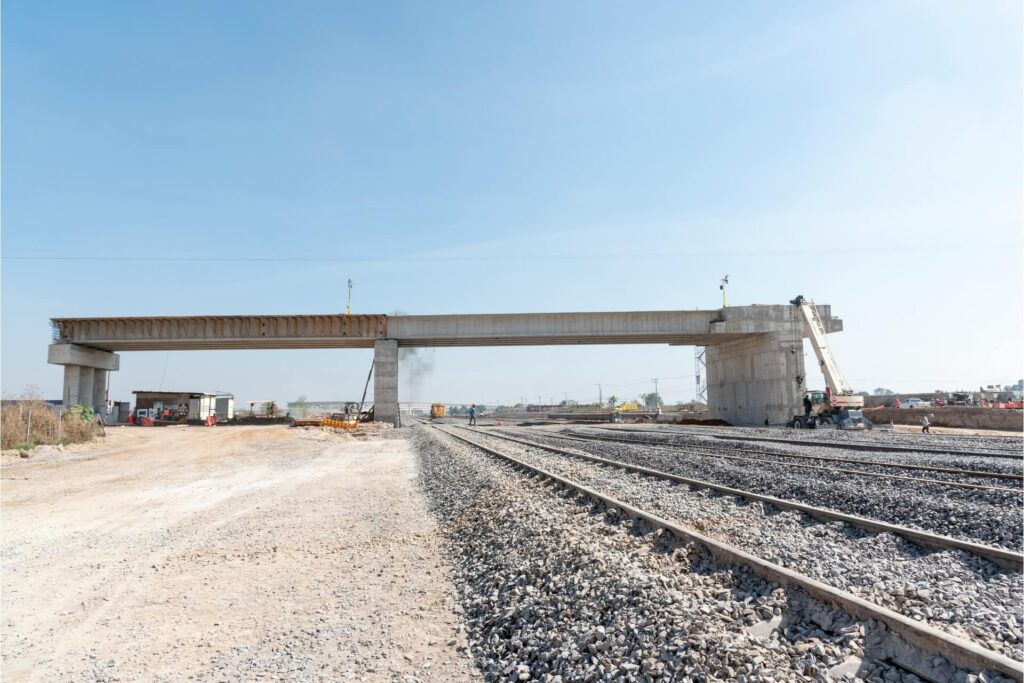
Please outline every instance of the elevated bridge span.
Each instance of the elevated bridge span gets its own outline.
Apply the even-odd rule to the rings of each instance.
[[[54,340],[49,349],[49,362],[65,366],[64,405],[82,403],[101,409],[105,393],[106,373],[119,368],[118,352],[148,350],[375,348],[375,402],[377,419],[397,422],[398,347],[520,346],[527,345],[632,344],[698,345],[707,347],[709,406],[712,416],[737,424],[780,423],[799,411],[804,387],[803,337],[808,334],[797,308],[791,305],[759,305],[706,310],[430,315],[361,315],[327,314],[224,316],[53,318]],[[828,332],[841,331],[842,321],[831,316],[830,306],[817,306]]]

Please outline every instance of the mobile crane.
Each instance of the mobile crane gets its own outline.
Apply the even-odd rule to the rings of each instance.
[[[861,411],[864,404],[864,397],[857,395],[847,383],[840,371],[826,339],[826,331],[813,301],[800,295],[789,302],[799,309],[810,333],[810,340],[827,386],[825,391],[814,390],[806,391],[804,397],[805,407],[810,401],[811,411],[796,415],[789,421],[788,426],[795,428],[814,428],[820,425],[834,425],[842,429],[871,429],[870,424],[864,417]]]

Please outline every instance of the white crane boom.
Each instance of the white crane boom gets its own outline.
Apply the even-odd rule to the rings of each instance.
[[[803,296],[799,296],[792,302],[798,307],[802,314],[809,330],[811,343],[819,363],[820,368],[829,389],[833,396],[852,396],[854,393],[852,389],[846,382],[840,371],[826,339],[826,331],[813,301]]]

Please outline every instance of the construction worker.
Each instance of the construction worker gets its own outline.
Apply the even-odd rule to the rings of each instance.
[[[922,414],[921,422],[922,424],[922,433],[930,434],[930,422],[927,414]]]
[[[809,397],[805,395],[803,399],[803,404],[805,415],[805,417],[810,415],[812,410],[812,403]]]
[[[476,408],[475,403],[471,405],[469,412],[469,426],[476,426]]]

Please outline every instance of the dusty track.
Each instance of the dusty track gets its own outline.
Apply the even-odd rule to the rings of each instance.
[[[4,462],[2,511],[3,607],[2,638],[4,680],[180,680],[184,679],[399,680],[467,680],[472,665],[461,656],[444,564],[436,547],[435,527],[416,490],[409,443],[404,440],[359,440],[281,427],[116,429],[104,443],[46,458]]]

